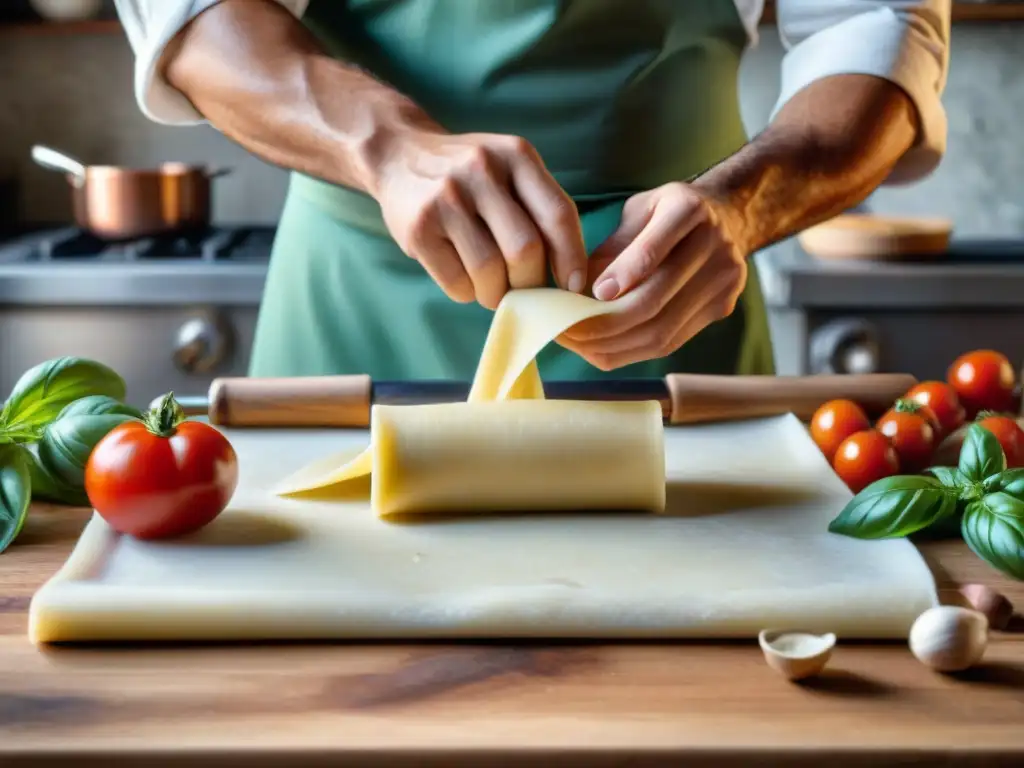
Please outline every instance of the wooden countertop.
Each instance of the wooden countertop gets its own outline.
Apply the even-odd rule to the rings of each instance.
[[[1024,633],[994,633],[982,666],[957,676],[942,676],[917,663],[904,644],[843,644],[842,638],[824,677],[799,685],[786,682],[765,665],[756,641],[731,644],[342,644],[148,648],[35,649],[25,638],[29,597],[63,562],[87,518],[85,510],[38,507],[16,544],[0,557],[0,762],[5,768],[33,764],[43,752],[62,752],[76,768],[110,765],[104,756],[116,751],[124,766],[327,765],[346,757],[345,765],[661,765],[686,756],[688,765],[786,764],[820,766],[931,764],[929,760],[956,760],[956,765],[1024,765]],[[956,582],[982,581],[1002,591],[1024,608],[1024,584],[1002,579],[958,542],[921,544],[946,596]]]

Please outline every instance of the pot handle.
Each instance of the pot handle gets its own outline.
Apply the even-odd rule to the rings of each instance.
[[[56,171],[63,172],[72,176],[78,185],[84,183],[86,176],[86,168],[84,164],[66,154],[41,145],[33,145],[31,152],[32,158],[36,163],[45,168]]]

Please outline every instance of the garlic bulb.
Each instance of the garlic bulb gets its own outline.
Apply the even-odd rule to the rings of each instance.
[[[990,629],[1002,631],[1007,628],[1014,614],[1014,607],[1006,597],[1000,593],[983,584],[967,584],[960,588],[959,592],[974,609],[986,616]]]
[[[909,644],[912,652],[921,662],[938,671],[948,672],[965,670],[979,661],[984,653],[988,639],[988,622],[984,615],[976,611],[956,606],[937,606],[921,614],[914,623],[909,634]]]

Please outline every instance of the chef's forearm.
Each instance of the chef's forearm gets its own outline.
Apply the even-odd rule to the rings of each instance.
[[[254,154],[271,163],[373,193],[377,171],[386,158],[395,137],[412,126],[432,125],[430,118],[409,99],[360,70],[324,54],[313,34],[276,2],[253,0],[223,0],[198,16],[170,42],[161,61],[161,73],[216,128]]]
[[[732,220],[730,228],[748,255],[839,213],[864,200],[882,182],[918,136],[918,119],[912,101],[900,88],[880,78],[864,75],[842,75],[821,79],[800,92],[786,104],[766,130],[733,155],[698,178],[693,185],[724,204],[719,208]]]

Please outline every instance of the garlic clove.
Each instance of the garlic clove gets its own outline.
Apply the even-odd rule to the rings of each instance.
[[[1014,608],[1011,602],[1002,594],[983,584],[968,584],[961,587],[959,591],[962,596],[973,609],[983,614],[987,618],[990,629],[1003,631],[1009,625],[1014,613]]]
[[[987,646],[988,636],[988,622],[983,613],[958,606],[944,605],[931,608],[920,615],[912,625],[909,635],[909,645],[912,653],[920,661],[931,668],[943,672],[962,671],[974,665],[981,659]]]
[[[823,670],[830,658],[836,642],[836,636],[832,633],[821,635],[796,630],[766,629],[759,633],[758,640],[768,666],[791,680],[799,680],[816,674]]]

